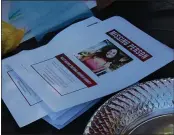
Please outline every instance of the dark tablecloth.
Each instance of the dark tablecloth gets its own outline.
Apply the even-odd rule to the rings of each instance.
[[[94,15],[102,20],[106,19],[112,16],[118,15],[123,17],[139,28],[158,40],[164,43],[169,47],[174,48],[174,4],[172,0],[166,0],[166,2],[150,2],[146,1],[142,2],[135,1],[137,2],[116,1],[110,6],[100,11],[99,12],[96,8],[92,9]],[[61,130],[58,130],[48,124],[42,119],[22,128],[19,128],[5,105],[2,100],[2,110],[1,115],[2,113],[2,134],[11,134],[15,135],[16,134],[54,134],[58,135],[65,134],[82,134],[90,118],[100,105],[102,105],[107,99],[113,95],[113,94],[105,97],[97,104],[67,126]],[[60,30],[50,33],[49,32],[39,44],[34,38],[23,43],[13,52],[5,56],[4,58],[15,54],[23,50],[32,49],[45,44],[49,42]],[[139,82],[155,79],[171,77],[174,77],[174,63],[169,63],[169,64],[143,79]],[[161,60],[162,58],[162,51],[161,53]]]

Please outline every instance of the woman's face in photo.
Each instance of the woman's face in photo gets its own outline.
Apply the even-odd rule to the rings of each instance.
[[[117,53],[117,49],[112,49],[110,50],[106,53],[106,57],[109,58],[114,58],[115,57]]]

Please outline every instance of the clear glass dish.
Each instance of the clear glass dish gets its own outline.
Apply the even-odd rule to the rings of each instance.
[[[148,128],[149,130],[144,131],[139,129],[145,125],[150,125],[149,122],[153,123],[154,119],[158,124],[153,125],[161,128],[161,124],[155,119],[161,119],[165,117],[165,120],[173,118],[174,110],[174,79],[169,78],[167,79],[162,79],[150,81],[132,86],[121,91],[112,97],[101,106],[92,117],[86,127],[83,135],[105,135],[128,134],[135,134],[135,132],[142,131],[142,134],[149,133],[145,131],[150,131],[149,126]],[[172,123],[168,123],[168,125],[174,124],[174,119]],[[158,132],[157,129],[153,132]],[[170,116],[170,117],[165,116]]]

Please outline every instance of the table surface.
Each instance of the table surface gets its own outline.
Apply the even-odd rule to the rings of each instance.
[[[103,20],[112,16],[118,15],[123,17],[139,28],[158,40],[164,43],[169,47],[174,48],[174,38],[171,37],[174,35],[174,14],[172,14],[174,8],[169,5],[160,5],[160,3],[146,2],[123,2],[115,2],[110,6],[100,11],[99,12],[96,8],[92,9],[95,16]],[[2,121],[2,134],[14,134],[12,135],[19,134],[54,134],[58,135],[67,134],[82,134],[89,120],[94,113],[97,109],[101,105],[109,98],[114,94],[105,97],[98,103],[71,123],[61,130],[58,130],[47,123],[42,119],[22,128],[19,128],[5,105],[2,100],[2,109],[1,113]],[[174,77],[174,70],[173,72],[174,64],[170,62],[169,64],[150,75],[139,81],[141,82],[149,80],[157,79],[161,78]],[[38,47],[38,45],[35,39],[31,39],[21,44],[19,48],[18,48],[13,52],[5,56],[4,58],[16,54],[22,50],[26,50],[31,49]],[[60,31],[57,31],[47,34],[44,38],[39,44],[40,45],[46,44],[51,39]]]

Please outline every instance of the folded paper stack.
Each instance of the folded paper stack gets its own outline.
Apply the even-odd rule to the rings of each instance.
[[[2,63],[2,98],[19,126],[22,127],[42,118],[56,128],[61,129],[83,113],[100,100],[100,98],[107,95],[118,91],[135,83],[174,60],[173,55],[173,50],[162,43],[156,40],[137,28],[121,17],[116,16],[103,21],[101,21],[94,17],[89,18],[85,20],[72,25],[67,28],[54,37],[47,45],[30,51],[24,51],[16,55],[3,60]]]

